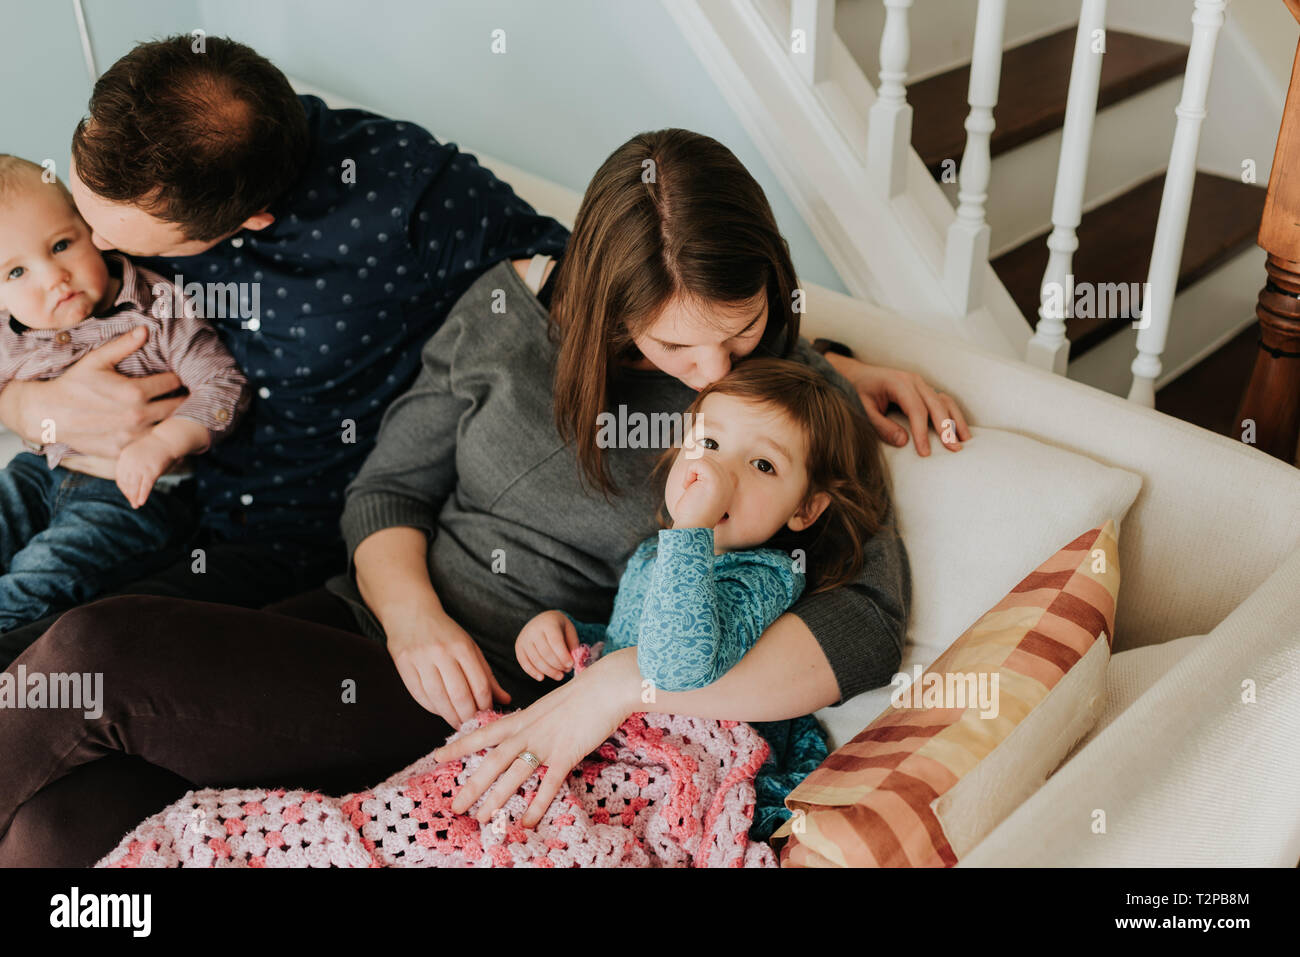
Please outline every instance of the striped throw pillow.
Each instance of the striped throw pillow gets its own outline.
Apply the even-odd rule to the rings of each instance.
[[[771,838],[784,866],[951,866],[1038,788],[1095,722],[1102,709],[1120,575],[1116,524],[1112,519],[1073,540],[1035,570],[965,632],[908,687],[900,675],[889,708],[848,743],[834,752],[786,798],[793,815]]]

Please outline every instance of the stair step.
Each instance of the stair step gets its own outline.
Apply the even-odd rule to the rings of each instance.
[[[1005,51],[1001,65],[999,100],[994,109],[995,128],[989,145],[993,157],[1063,125],[1077,27],[1071,27]],[[907,85],[907,98],[914,114],[912,144],[936,179],[946,158],[959,162],[966,140],[964,124],[969,108],[967,100],[970,77],[969,65]],[[1188,46],[1116,30],[1108,30],[1099,86],[1098,109],[1184,73]]]
[[[1258,352],[1258,325],[1251,325],[1176,379],[1156,392],[1156,410],[1236,440],[1241,440],[1240,424],[1233,421],[1248,383]]]
[[[1079,245],[1072,260],[1075,288],[1084,283],[1145,283],[1147,278],[1164,180],[1163,172],[1139,184],[1118,197],[1083,215],[1077,232]],[[1177,284],[1178,292],[1197,281],[1242,250],[1257,237],[1267,189],[1198,170],[1195,178],[1189,218]],[[1046,230],[992,261],[991,265],[1032,327],[1037,324],[1042,279],[1050,256],[1045,241],[1051,230]],[[1126,314],[1104,317],[1069,317],[1066,322],[1071,358],[1076,358],[1139,317],[1141,303],[1131,301]]]

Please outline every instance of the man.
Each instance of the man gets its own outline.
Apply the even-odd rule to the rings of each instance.
[[[225,38],[181,36],[138,45],[100,77],[73,140],[69,187],[100,248],[116,248],[202,296],[205,314],[250,381],[255,396],[236,434],[196,460],[197,536],[162,570],[123,590],[259,607],[316,586],[346,565],[338,524],[345,487],[371,449],[384,408],[415,379],[422,346],[473,279],[500,259],[561,252],[569,234],[560,224],[539,214],[469,156],[417,126],[354,110],[330,110],[316,97],[295,95],[283,73],[253,49]],[[115,364],[142,344],[128,334],[88,354],[58,380],[11,382],[0,394],[0,420],[31,445],[42,442],[51,420],[61,441],[84,453],[85,470],[108,471],[121,448],[176,409],[185,396],[168,397],[181,383],[170,373],[132,379],[115,372]],[[6,665],[57,619],[57,614],[0,636],[0,666]]]

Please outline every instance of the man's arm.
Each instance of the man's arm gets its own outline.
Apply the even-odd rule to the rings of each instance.
[[[0,422],[31,444],[65,443],[83,454],[114,459],[126,445],[148,432],[155,424],[167,417],[184,401],[184,396],[153,402],[154,397],[173,391],[182,383],[174,373],[167,372],[141,377],[129,377],[116,371],[115,365],[146,342],[143,329],[122,335],[87,353],[55,380],[11,380],[0,393]]]
[[[172,417],[186,420],[205,429],[206,437],[202,443],[188,449],[185,454],[205,453],[211,444],[232,434],[249,405],[251,398],[247,379],[221,341],[215,329],[191,311],[165,321],[155,335],[159,336],[159,355],[166,366],[177,374],[189,393]],[[183,433],[177,427],[168,434],[179,440]]]
[[[453,145],[425,146],[429,154],[424,163],[416,161],[414,167],[433,167],[433,176],[411,184],[417,195],[408,219],[408,235],[412,250],[433,288],[458,295],[483,271],[502,259],[522,258],[534,252],[555,255],[562,251],[569,234],[556,220],[539,214],[506,184],[480,165],[474,155],[456,150]]]

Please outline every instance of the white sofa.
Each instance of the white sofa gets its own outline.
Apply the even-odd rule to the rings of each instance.
[[[812,290],[805,322],[807,335],[838,339],[871,363],[918,371],[934,388],[956,396],[970,425],[1010,430],[1141,475],[1143,484],[1119,534],[1121,576],[1105,709],[1098,724],[1047,781],[962,860],[962,866],[1295,866],[1300,858],[1300,471],[1248,446],[1154,411],[918,326],[867,304],[823,290]],[[860,728],[871,722],[887,699],[870,693],[819,715],[844,727],[843,710],[854,707]],[[1106,832],[1094,833],[1098,810],[1104,812]],[[939,445],[931,432],[932,455],[951,455]],[[942,596],[913,594],[915,602],[942,600]]]
[[[933,386],[958,398],[969,424],[1013,431],[1141,475],[1144,485],[1123,523],[1119,542],[1122,573],[1105,710],[1098,724],[1048,781],[964,858],[961,865],[1133,866],[1184,865],[1295,866],[1300,857],[1300,471],[1232,440],[910,323],[869,304],[809,285],[804,332],[845,342],[867,362],[917,371]],[[475,155],[536,208],[571,226],[579,195],[479,153]],[[883,708],[876,691],[819,714],[831,728],[865,727]],[[15,436],[0,433],[0,462],[22,447]],[[298,90],[320,94],[332,107],[359,105],[295,82]],[[1107,833],[1092,833],[1097,809],[1106,812]],[[1256,703],[1242,703],[1242,682],[1253,681]],[[913,594],[914,602],[943,600],[941,595]],[[946,453],[931,433],[933,455]]]

